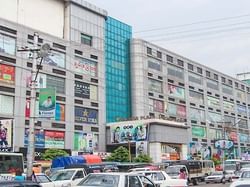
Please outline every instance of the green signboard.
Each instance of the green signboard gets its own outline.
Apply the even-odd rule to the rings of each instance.
[[[39,117],[46,118],[55,118],[56,99],[56,92],[54,88],[42,88],[41,90],[40,88],[39,99]]]

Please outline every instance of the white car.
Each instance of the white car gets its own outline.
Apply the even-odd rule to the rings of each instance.
[[[86,175],[86,173],[84,169],[82,168],[75,168],[73,169],[66,169],[56,170],[51,173],[50,178],[53,182],[55,185],[55,187],[69,187],[73,185],[77,185]]]
[[[242,170],[242,172],[238,180],[233,182],[230,186],[231,187],[249,187],[250,185],[250,169],[246,169]]]
[[[149,179],[146,177],[142,175],[131,173],[119,173],[113,172],[115,173],[91,173],[80,182],[77,186],[88,187],[156,187],[154,183]]]
[[[157,185],[155,186],[166,187],[171,187],[180,186],[185,187],[183,186],[188,186],[187,184],[187,180],[183,179],[173,179],[164,171],[160,171],[160,170],[158,171],[142,171],[134,172],[132,173],[136,173],[144,175],[154,182]]]
[[[36,179],[35,179],[37,183],[38,183],[43,187],[55,187],[55,185],[51,180],[49,177],[42,173],[38,173],[40,174],[34,174],[36,175]]]
[[[231,182],[232,178],[231,180],[231,175],[229,175],[222,172],[224,171],[217,171],[215,172],[214,172],[210,175],[206,177],[205,178],[205,182],[208,183],[226,183],[226,181],[229,182]]]

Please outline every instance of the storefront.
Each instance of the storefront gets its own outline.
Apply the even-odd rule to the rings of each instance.
[[[187,133],[188,126],[184,123],[177,122],[160,119],[146,119],[144,120],[139,120],[119,122],[111,123],[107,124],[107,128],[106,130],[107,134],[106,138],[107,144],[107,148],[108,152],[112,151],[116,148],[120,146],[131,147],[131,152],[132,156],[136,156],[140,154],[149,154],[154,162],[161,162],[164,160],[173,160],[186,159],[187,153],[188,131]]]

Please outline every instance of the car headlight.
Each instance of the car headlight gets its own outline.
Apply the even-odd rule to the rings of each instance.
[[[68,184],[62,184],[62,187],[71,187],[71,183],[66,183]]]

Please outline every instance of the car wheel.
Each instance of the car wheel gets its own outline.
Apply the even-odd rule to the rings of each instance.
[[[207,185],[209,182],[206,182]]]
[[[222,178],[221,183],[225,184],[225,182],[226,182],[224,178],[223,180]]]

